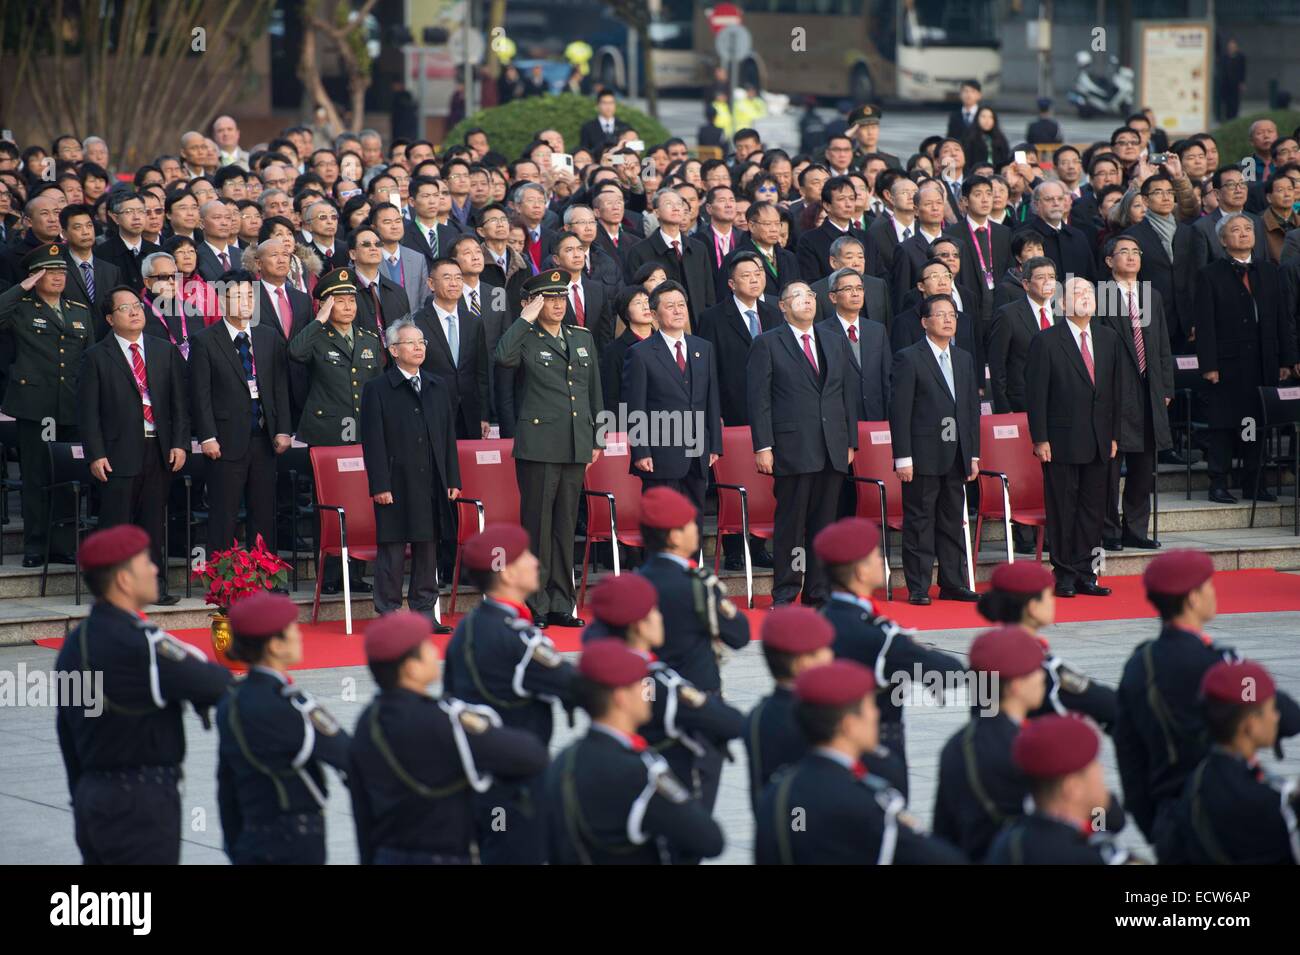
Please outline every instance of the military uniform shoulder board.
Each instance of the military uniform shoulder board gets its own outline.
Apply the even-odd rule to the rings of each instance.
[[[466,710],[459,713],[459,720],[462,727],[468,732],[476,735],[480,735],[484,733],[490,728],[490,724],[487,718],[477,713]]]
[[[700,708],[707,702],[707,695],[694,686],[687,684],[683,684],[678,689],[678,694],[680,699],[692,708]]]
[[[75,306],[84,309],[89,309],[88,305],[78,301],[74,300],[65,300],[64,305],[70,305]]]
[[[1071,694],[1084,694],[1090,686],[1090,678],[1074,669],[1066,663],[1062,663],[1058,670],[1058,677],[1062,688]]]
[[[689,792],[677,778],[669,770],[659,774],[655,779],[654,783],[656,793],[675,805],[685,804],[691,798]]]
[[[327,711],[318,705],[310,712],[309,717],[315,729],[323,735],[328,736],[337,735],[341,729],[341,724]]]
[[[548,668],[558,668],[562,662],[562,657],[558,654],[553,647],[545,643],[541,643],[535,647],[532,654],[532,658],[542,665]]]

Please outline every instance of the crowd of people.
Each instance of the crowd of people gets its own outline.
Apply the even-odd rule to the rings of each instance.
[[[152,698],[167,732],[117,747],[71,718],[60,722],[84,854],[115,859],[81,804],[110,801],[140,765],[170,801],[183,751],[177,699],[218,706],[226,843],[233,859],[323,858],[324,762],[349,772],[366,861],[463,861],[472,840],[486,861],[693,861],[722,851],[711,813],[725,744],[746,731],[722,700],[715,651],[747,644],[748,625],[711,574],[694,566],[725,428],[749,427],[755,469],[774,478],[773,542],[724,536],[727,567],[772,566],[772,614],[762,640],[778,689],[749,732],[760,861],[1065,860],[1055,849],[1117,860],[1076,833],[1041,831],[1099,803],[1096,731],[1064,716],[1076,708],[1113,727],[1131,815],[1162,856],[1186,850],[1205,824],[1172,822],[1187,776],[1204,783],[1205,731],[1243,760],[1300,726],[1285,694],[1232,707],[1230,687],[1262,675],[1199,635],[1215,606],[1204,560],[1172,552],[1153,563],[1146,586],[1173,637],[1152,644],[1196,660],[1191,667],[1138,655],[1117,692],[1093,693],[1034,636],[1056,597],[1103,596],[1098,551],[1160,546],[1146,535],[1154,461],[1197,453],[1172,447],[1173,358],[1195,355],[1212,501],[1232,503],[1233,463],[1244,495],[1270,501],[1244,420],[1259,415],[1260,390],[1298,375],[1300,145],[1265,119],[1252,126],[1249,162],[1222,165],[1209,132],[1167,144],[1143,112],[1088,147],[1010,145],[972,82],[946,129],[904,159],[879,150],[882,109],[865,103],[832,127],[817,154],[792,154],[740,128],[719,158],[695,159],[683,139],[645,144],[604,89],[576,144],[545,128],[513,159],[473,128],[455,145],[346,133],[325,144],[301,126],[247,152],[231,116],[137,169],[116,169],[109,143],[60,135],[48,149],[0,142],[0,341],[5,413],[17,419],[25,566],[74,561],[70,521],[47,528],[50,441],[80,442],[94,479],[97,531],[79,561],[121,653],[147,634]],[[253,669],[236,691],[131,613],[168,602],[163,508],[192,451],[202,456],[207,546],[277,539],[275,463],[294,443],[361,448],[379,542],[371,586],[359,564],[349,577],[382,616],[366,642],[381,695],[351,747],[316,702],[282,685],[302,646],[285,601],[233,616],[237,652]],[[979,718],[945,752],[932,841],[908,825],[901,709],[887,705],[894,656],[923,651],[870,603],[885,578],[876,528],[858,520],[853,464],[861,421],[887,422],[903,498],[902,567],[911,603],[928,604],[937,563],[939,599],[969,601],[968,486],[980,473],[980,414],[1023,411],[1044,474],[1050,570],[1012,563],[1022,614],[972,646],[969,668],[941,654],[928,665],[1000,678],[1001,728]],[[486,599],[460,623],[448,651],[444,705],[405,720],[401,691],[426,687],[438,669],[427,639],[455,544],[460,483],[457,440],[512,438],[521,527],[493,530],[464,560]],[[605,413],[627,420],[669,418],[688,425],[667,440],[627,436],[628,469],[642,481],[640,571],[602,583],[585,612],[574,601],[574,547],[584,518],[583,477],[607,449]],[[541,773],[536,742],[549,743],[555,699],[587,710],[599,729]],[[791,840],[788,807],[837,813],[841,797],[860,810],[867,843],[830,831]],[[596,628],[578,667],[564,663],[541,631],[550,626]],[[435,732],[453,740],[460,770],[402,750]],[[177,848],[163,813],[141,823],[164,860]],[[1232,858],[1239,816],[1204,851]],[[86,667],[85,625],[59,666]],[[1025,792],[1058,809],[1017,821]],[[636,689],[647,678],[664,683],[668,710]],[[455,839],[413,837],[435,814]],[[325,593],[342,586],[337,559],[319,568]],[[1033,554],[1032,530],[1016,525],[1015,551]],[[663,733],[649,748],[635,733],[647,722]],[[1006,778],[981,784],[971,760]],[[515,820],[494,836],[492,810]],[[1123,826],[1118,802],[1103,830]]]

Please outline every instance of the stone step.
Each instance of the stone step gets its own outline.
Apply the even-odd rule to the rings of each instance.
[[[21,565],[22,556],[21,549],[13,553],[6,550],[4,561],[0,565],[0,603],[7,599],[40,600],[40,583],[43,567],[26,568]],[[76,569],[71,565],[50,564],[46,590],[47,597],[74,596],[76,589]],[[180,559],[173,559],[168,569],[168,584],[172,593],[183,595],[188,574],[187,566]],[[315,559],[300,555],[298,559],[299,582],[308,581],[314,586],[315,572]],[[83,584],[82,589],[83,602],[89,599]],[[197,582],[193,585],[196,593],[201,593],[202,589]]]
[[[1213,530],[1246,529],[1250,523],[1250,501],[1240,501],[1232,506],[1208,501],[1204,491],[1194,493],[1190,502],[1181,494],[1160,493],[1158,533],[1161,538],[1171,532]],[[1279,501],[1271,503],[1259,502],[1254,524],[1258,528],[1282,528],[1290,532],[1294,526],[1294,513],[1293,498],[1285,493]],[[981,532],[984,543],[1005,540],[1005,524],[999,519],[986,519]],[[1154,517],[1148,523],[1148,534],[1156,530]]]

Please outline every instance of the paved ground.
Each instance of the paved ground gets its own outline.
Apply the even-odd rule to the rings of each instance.
[[[47,708],[13,708],[0,717],[0,864],[78,862],[63,770],[54,728],[54,712]],[[186,835],[182,858],[188,864],[224,864],[215,798],[215,733],[203,732],[196,717],[187,717],[188,749],[184,798]],[[1152,620],[1060,625],[1049,632],[1055,652],[1098,680],[1114,683],[1133,646],[1153,632]],[[1268,666],[1281,684],[1292,692],[1300,692],[1300,658],[1293,643],[1300,613],[1234,615],[1217,620],[1209,632]],[[931,817],[940,745],[964,723],[965,713],[954,708],[911,708],[907,716],[913,813],[927,826]],[[752,824],[743,747],[738,743],[732,746],[736,761],[726,765],[716,815],[727,835],[727,849],[720,862],[742,864],[751,861]],[[295,678],[320,698],[350,728],[374,691],[364,667],[294,672]],[[759,649],[753,645],[731,658],[724,671],[725,693],[732,703],[746,711],[771,687]],[[329,810],[329,859],[333,864],[355,863],[356,851],[346,791],[334,779]],[[15,672],[21,663],[29,669],[51,667],[56,653],[35,646],[0,648],[0,669]],[[922,637],[942,648],[963,653],[977,630],[929,631]],[[1300,773],[1300,748],[1292,745],[1290,758],[1272,768],[1291,776]],[[1112,746],[1102,748],[1110,785],[1119,790]],[[553,748],[556,752],[576,733],[560,721]],[[1131,826],[1124,841],[1139,852],[1144,849],[1140,835]]]

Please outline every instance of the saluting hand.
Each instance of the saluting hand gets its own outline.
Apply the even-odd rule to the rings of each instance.
[[[542,295],[536,295],[525,303],[521,311],[520,317],[525,321],[531,324],[535,321],[540,314],[544,301]]]
[[[46,273],[45,268],[31,273],[21,281],[20,285],[25,290],[30,291],[40,280]]]
[[[316,320],[323,324],[327,323],[334,304],[334,296],[331,295],[326,297],[323,303],[321,304],[316,316]]]

